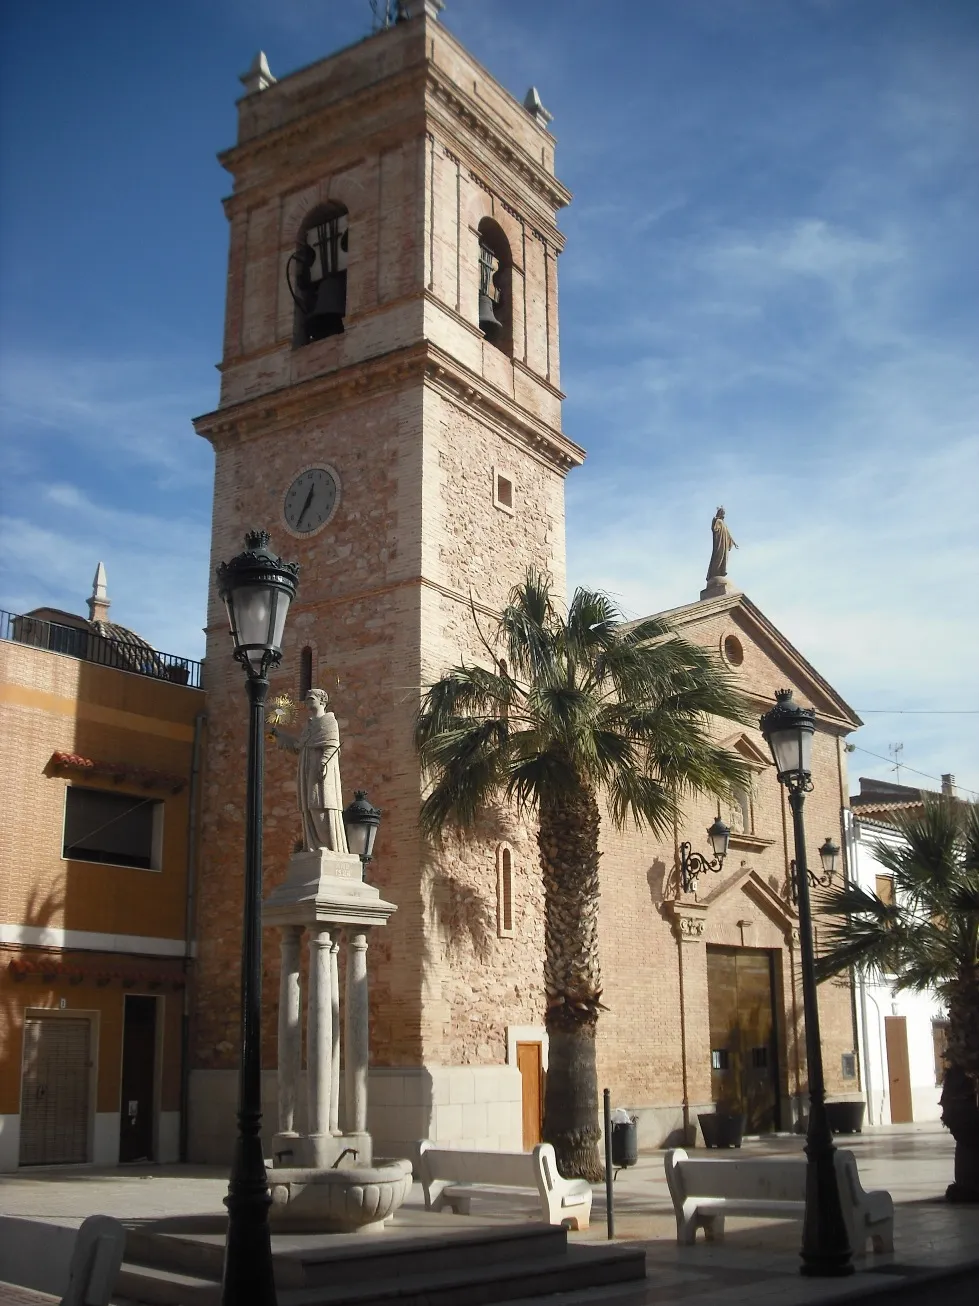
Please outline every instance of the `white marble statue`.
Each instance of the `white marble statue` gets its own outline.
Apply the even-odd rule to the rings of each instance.
[[[314,688],[309,691],[304,701],[310,717],[298,737],[274,725],[271,732],[280,746],[299,755],[297,774],[297,797],[303,823],[303,847],[309,851],[324,849],[337,853],[348,853],[343,817],[343,808],[339,762],[340,742],[338,723],[333,712],[327,710],[330,696],[323,690]]]

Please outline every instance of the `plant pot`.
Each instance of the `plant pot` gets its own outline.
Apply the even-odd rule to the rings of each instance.
[[[827,1102],[825,1106],[827,1118],[831,1131],[835,1134],[860,1134],[862,1130],[866,1103],[861,1100]]]
[[[979,1095],[975,1085],[965,1073],[953,1065],[947,1069],[940,1101],[942,1109],[941,1119],[955,1140],[954,1181],[946,1190],[946,1200],[958,1203],[979,1203]]]
[[[718,1148],[741,1147],[746,1120],[745,1114],[732,1114],[716,1112],[710,1113],[698,1114],[698,1120],[706,1148]]]

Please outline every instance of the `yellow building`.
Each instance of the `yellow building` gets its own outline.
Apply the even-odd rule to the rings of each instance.
[[[181,1149],[181,1115],[194,839],[192,830],[204,697],[199,687],[199,664],[157,652],[131,632],[108,621],[104,569],[99,565],[88,618],[43,608],[21,616],[4,612],[0,629],[0,772],[4,802],[0,868],[0,1171],[35,1164],[178,1159]]]

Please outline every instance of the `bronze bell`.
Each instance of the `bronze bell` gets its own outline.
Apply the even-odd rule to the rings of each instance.
[[[478,317],[478,324],[480,329],[488,339],[492,339],[503,330],[503,325],[496,316],[494,311],[496,304],[493,298],[488,293],[481,292],[479,296]]]
[[[306,327],[311,339],[320,339],[333,334],[337,334],[344,331],[343,319],[346,309],[346,270],[325,274],[315,287],[315,302],[306,319]]]

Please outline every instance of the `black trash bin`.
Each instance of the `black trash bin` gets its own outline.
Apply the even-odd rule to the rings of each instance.
[[[637,1118],[633,1117],[630,1121],[614,1123],[612,1128],[611,1149],[613,1167],[617,1169],[634,1166],[638,1160],[638,1137]]]

